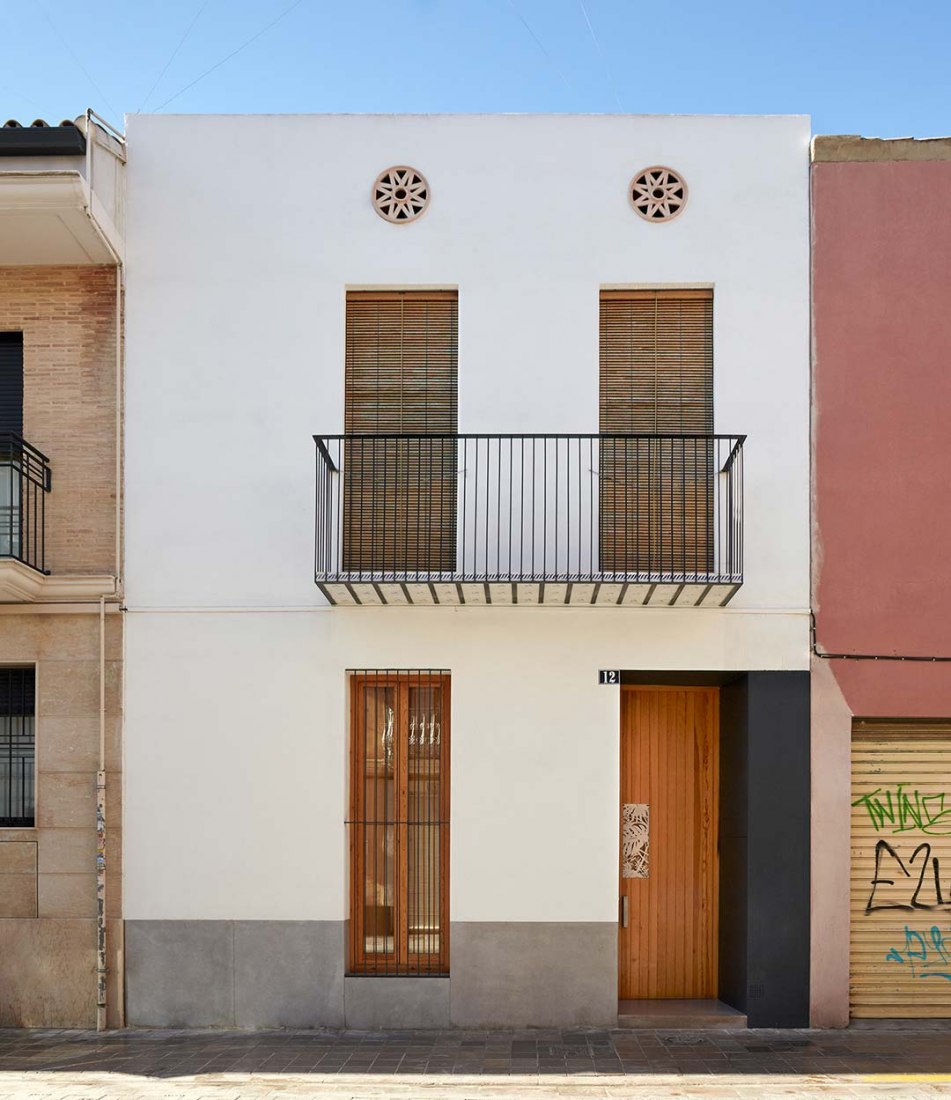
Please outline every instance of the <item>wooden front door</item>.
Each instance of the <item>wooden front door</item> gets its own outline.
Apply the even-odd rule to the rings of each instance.
[[[621,825],[619,967],[619,999],[673,998],[698,999],[717,996],[717,922],[718,888],[717,831],[718,799],[718,688],[622,687],[621,708]]]

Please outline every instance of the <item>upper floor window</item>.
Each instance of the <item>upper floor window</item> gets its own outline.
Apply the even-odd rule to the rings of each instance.
[[[713,302],[710,290],[602,291],[600,310],[600,425],[599,548],[602,569],[650,574],[705,575],[713,570],[716,535],[715,499],[718,465],[713,430]]]
[[[711,290],[632,290],[628,291],[602,291],[600,309],[600,429],[602,433],[632,432],[666,434],[713,433],[713,298]]]
[[[41,570],[45,568],[44,543],[44,495],[49,486],[48,464],[44,456],[23,440],[24,373],[23,332],[0,332],[0,558],[16,558]]]
[[[347,296],[345,386],[345,432],[366,439],[350,439],[343,473],[345,501],[344,557],[347,569],[454,569],[456,560],[457,434],[458,426],[458,307],[456,291],[396,291],[392,292],[350,292]]]
[[[23,367],[23,332],[0,332],[0,439],[8,432],[19,436],[23,435],[23,404],[24,390]]]

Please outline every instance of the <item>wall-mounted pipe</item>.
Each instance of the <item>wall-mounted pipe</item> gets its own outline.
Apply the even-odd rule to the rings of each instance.
[[[122,413],[123,401],[122,314],[124,269],[121,258],[98,223],[93,208],[93,196],[96,147],[106,147],[122,164],[126,161],[123,136],[87,107],[85,114],[87,216],[108,248],[116,267],[115,318],[115,383],[116,407],[115,430],[115,596],[121,600],[122,520]],[[99,753],[96,788],[96,912],[97,916],[96,1029],[101,1032],[107,1028],[108,1016],[107,980],[108,976],[108,943],[106,917],[106,709],[105,650],[105,597],[100,597],[99,712]],[[104,145],[96,139],[99,128],[119,145],[119,149]],[[122,1018],[122,1005],[120,999],[119,1012]]]
[[[817,622],[815,612],[810,612],[811,628],[812,652],[817,658],[831,660],[886,661],[936,663],[944,663],[951,662],[951,655],[910,655],[888,654],[854,653],[830,653],[821,648],[817,639]]]
[[[97,936],[97,1032],[107,1028],[107,949],[106,916],[106,722],[105,693],[106,689],[105,670],[105,597],[101,595],[99,611],[99,751],[96,790],[96,892]]]

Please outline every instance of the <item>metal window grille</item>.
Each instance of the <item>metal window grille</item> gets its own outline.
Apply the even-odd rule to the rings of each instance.
[[[351,767],[349,832],[351,897],[349,971],[355,974],[392,975],[432,975],[448,973],[449,749],[449,673],[438,670],[357,670],[350,673],[351,715]]]
[[[0,827],[33,827],[35,822],[35,672],[33,668],[0,668]]]

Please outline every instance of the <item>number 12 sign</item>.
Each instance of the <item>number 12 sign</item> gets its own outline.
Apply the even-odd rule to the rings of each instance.
[[[602,685],[620,685],[620,670],[607,670],[601,669],[598,674],[598,682]]]

